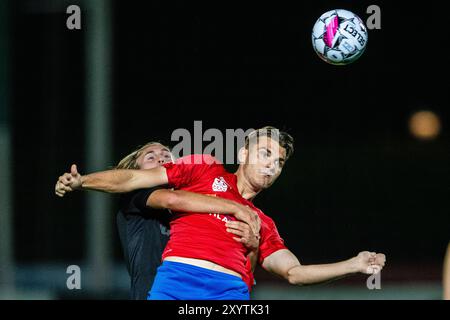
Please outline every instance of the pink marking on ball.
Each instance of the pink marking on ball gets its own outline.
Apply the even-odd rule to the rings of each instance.
[[[324,41],[325,43],[328,47],[332,47],[333,42],[335,35],[336,35],[339,24],[338,16],[335,16],[326,27],[326,31],[324,37]]]

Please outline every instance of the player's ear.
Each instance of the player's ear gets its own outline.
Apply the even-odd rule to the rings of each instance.
[[[245,147],[241,147],[238,153],[238,160],[239,164],[245,163],[245,161],[248,155],[248,151]]]

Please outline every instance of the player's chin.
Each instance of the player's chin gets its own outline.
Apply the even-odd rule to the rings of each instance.
[[[268,177],[263,178],[260,184],[260,188],[262,189],[266,189],[270,187],[273,183],[274,182],[271,177],[267,176]]]

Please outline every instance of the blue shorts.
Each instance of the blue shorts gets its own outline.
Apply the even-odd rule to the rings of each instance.
[[[147,300],[250,300],[248,288],[244,281],[236,276],[195,266],[178,262],[164,261],[158,269],[153,285],[147,296]]]

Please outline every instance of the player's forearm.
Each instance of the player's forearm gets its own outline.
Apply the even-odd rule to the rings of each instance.
[[[173,211],[184,212],[209,213],[216,213],[233,214],[237,209],[237,204],[231,200],[215,197],[179,190],[174,191],[166,190],[157,190],[150,196],[150,206],[156,208],[162,208],[169,209]]]
[[[86,190],[93,190],[106,192],[113,193],[128,192],[132,190],[132,184],[129,182],[133,180],[133,170],[110,170],[104,171],[81,176],[81,189]]]
[[[288,280],[291,284],[300,285],[306,285],[317,284],[330,281],[339,279],[346,276],[353,274],[357,272],[351,260],[347,260],[341,262],[329,264],[313,265],[298,265],[293,267],[288,271],[287,276]]]
[[[248,256],[249,260],[250,258],[252,272],[254,272],[258,261],[257,259],[258,257],[259,248],[258,248],[255,250],[250,252]]]
[[[143,188],[153,187],[167,183],[167,178],[161,168],[146,170],[132,170],[128,169],[112,170],[103,171],[81,176],[81,189],[94,190],[112,193],[124,193]]]

